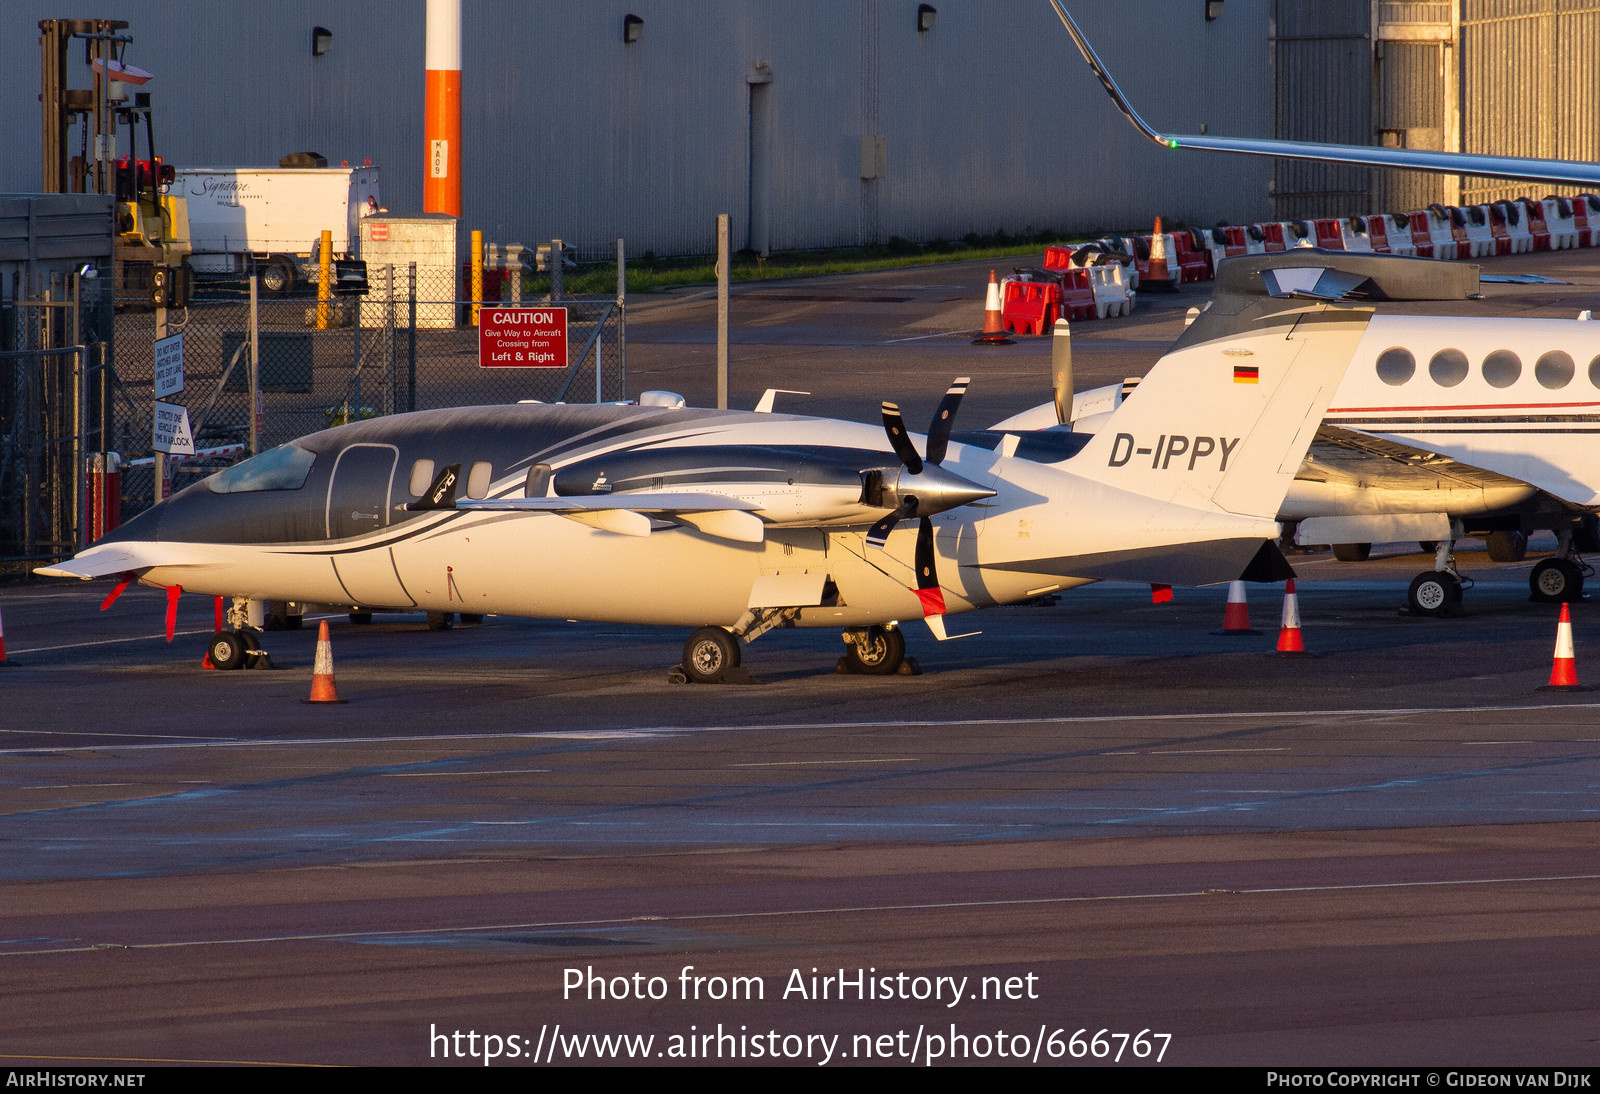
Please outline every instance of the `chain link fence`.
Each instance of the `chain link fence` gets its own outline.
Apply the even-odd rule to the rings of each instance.
[[[368,265],[366,294],[319,301],[314,284],[280,296],[259,291],[252,305],[248,282],[198,281],[188,308],[168,310],[168,333],[184,336],[184,392],[167,400],[186,405],[197,452],[245,444],[246,452],[172,461],[173,491],[249,454],[251,416],[249,361],[252,329],[259,347],[258,451],[348,421],[416,410],[529,401],[620,402],[626,390],[625,272],[619,241],[615,254],[568,251],[556,274],[526,269],[484,271],[481,306],[472,302],[469,270]],[[155,502],[155,469],[138,458],[150,456],[156,315],[127,309],[116,316],[114,422],[108,447],[134,463],[121,474],[124,519]],[[568,349],[565,367],[486,368],[479,365],[478,309],[507,303],[567,308]]]

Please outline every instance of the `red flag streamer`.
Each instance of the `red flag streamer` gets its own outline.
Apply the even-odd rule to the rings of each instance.
[[[167,602],[166,607],[166,640],[171,644],[175,635],[176,615],[178,599],[182,592],[181,586],[176,585],[166,587]]]
[[[118,583],[101,603],[100,610],[105,611],[109,609],[112,605],[123,593],[128,587],[132,580],[132,577],[124,577]]]

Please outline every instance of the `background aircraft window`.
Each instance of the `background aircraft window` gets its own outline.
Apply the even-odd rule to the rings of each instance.
[[[1410,351],[1402,347],[1395,347],[1386,350],[1378,357],[1376,367],[1378,377],[1386,384],[1392,386],[1401,386],[1413,377],[1415,370],[1415,358]]]
[[[1466,376],[1469,370],[1467,357],[1462,351],[1455,349],[1445,349],[1434,354],[1430,361],[1429,372],[1433,380],[1442,386],[1453,387],[1460,383]]]
[[[525,490],[524,497],[529,498],[545,497],[549,494],[548,486],[553,470],[549,464],[540,463],[530,466],[525,482]]]
[[[415,461],[411,470],[409,484],[409,492],[414,497],[422,497],[432,482],[435,470],[435,462],[430,459],[420,459]]]
[[[1588,373],[1591,384],[1600,389],[1600,356],[1596,356],[1591,362],[1589,366]]]
[[[1548,389],[1561,389],[1569,384],[1575,375],[1575,363],[1570,355],[1561,351],[1550,351],[1539,357],[1535,367],[1535,376],[1540,385]]]
[[[492,481],[492,463],[485,461],[478,461],[473,464],[469,473],[466,490],[467,497],[473,499],[481,499],[486,497]]]
[[[224,470],[206,480],[209,489],[216,493],[225,493],[299,489],[305,483],[315,459],[315,454],[293,444],[286,444],[251,458]]]
[[[1522,367],[1520,359],[1513,351],[1501,349],[1491,352],[1484,360],[1482,367],[1482,376],[1492,387],[1503,389],[1511,386],[1520,378]]]

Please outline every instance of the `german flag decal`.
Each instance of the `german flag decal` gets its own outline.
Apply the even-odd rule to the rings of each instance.
[[[1259,366],[1234,365],[1233,370],[1233,379],[1234,383],[1253,384],[1259,383]]]

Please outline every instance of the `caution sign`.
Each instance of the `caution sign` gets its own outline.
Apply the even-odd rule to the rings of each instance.
[[[155,400],[154,410],[153,449],[158,452],[173,454],[194,455],[195,449],[186,407]]]
[[[480,311],[480,366],[487,368],[565,368],[568,364],[567,348],[568,312],[566,307],[523,308],[485,307]]]

